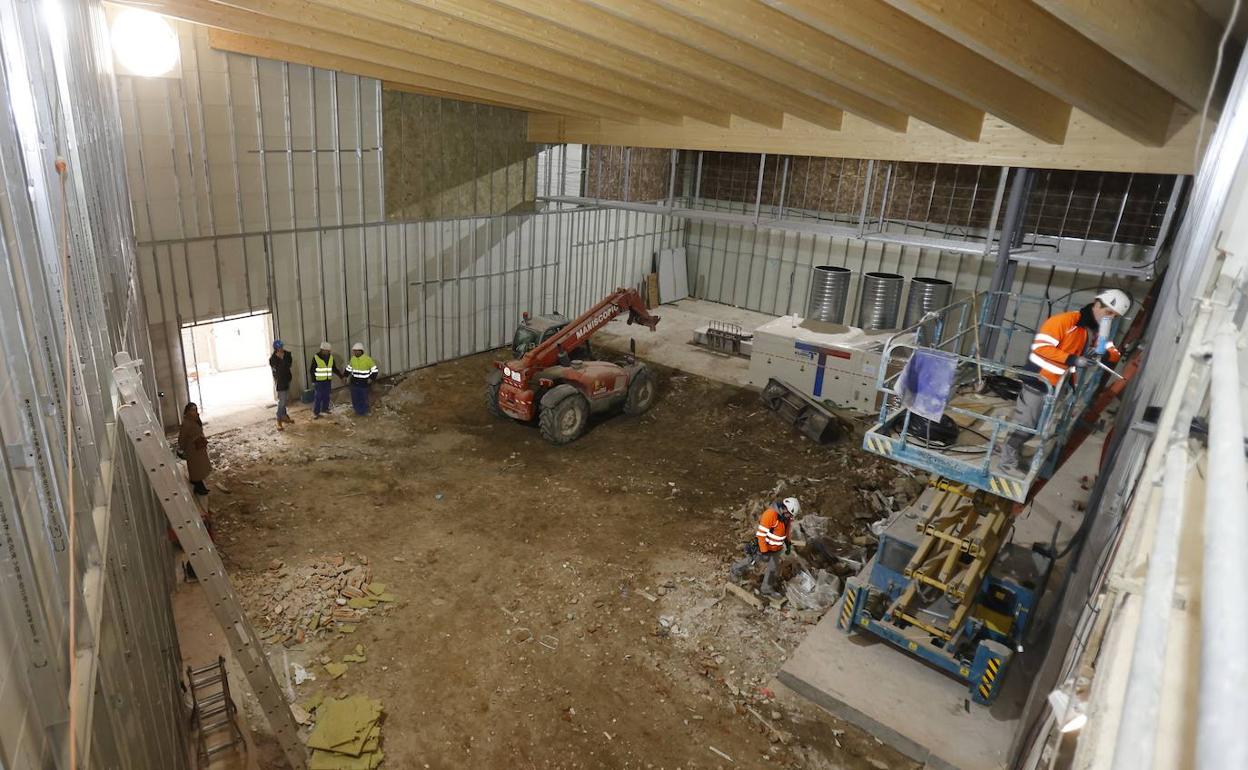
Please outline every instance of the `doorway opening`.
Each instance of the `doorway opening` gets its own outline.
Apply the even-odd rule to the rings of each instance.
[[[271,313],[265,312],[245,316],[186,325],[181,329],[188,390],[204,418],[219,417],[256,407],[263,407],[274,403],[273,383],[268,361],[271,351]]]

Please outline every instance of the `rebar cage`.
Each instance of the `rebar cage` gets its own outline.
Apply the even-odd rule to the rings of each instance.
[[[864,434],[863,449],[1019,503],[1025,503],[1035,479],[1051,475],[1058,455],[1076,419],[1092,399],[1104,378],[1099,368],[1089,369],[1075,377],[1067,371],[1053,384],[1009,359],[1025,359],[1035,327],[1052,313],[1053,300],[1001,292],[980,292],[925,315],[916,323],[888,337],[876,381],[881,403],[878,421]],[[956,374],[946,409],[943,434],[954,433],[953,441],[934,440],[932,425],[902,406],[901,384],[906,364],[917,350],[933,351],[956,359]],[[1044,391],[1044,406],[1035,428],[1013,421],[1013,399],[991,393],[990,381],[1009,388],[1010,381],[1026,383]],[[1015,469],[1002,468],[996,456],[1007,438],[1017,430],[1037,445],[1033,456]]]

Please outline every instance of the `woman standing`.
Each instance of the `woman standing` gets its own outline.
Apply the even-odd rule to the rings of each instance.
[[[213,472],[208,450],[208,445],[196,404],[192,402],[186,405],[178,439],[179,451],[187,460],[188,476],[197,495],[206,495],[210,492],[203,481]]]

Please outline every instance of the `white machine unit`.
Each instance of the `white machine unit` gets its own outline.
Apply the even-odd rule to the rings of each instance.
[[[870,413],[878,410],[877,374],[883,348],[892,331],[868,332],[858,328],[789,315],[780,317],[757,328],[754,332],[749,371],[749,383],[762,390],[772,378],[781,381],[817,402],[827,401],[838,407]]]

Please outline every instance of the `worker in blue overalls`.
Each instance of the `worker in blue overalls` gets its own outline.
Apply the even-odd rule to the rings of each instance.
[[[337,366],[332,353],[332,346],[326,341],[321,343],[319,351],[313,355],[309,370],[314,386],[314,419],[319,419],[322,413],[329,413],[331,405],[332,376],[345,377],[344,372]]]
[[[353,407],[356,414],[362,416],[367,415],[369,408],[369,392],[371,388],[371,383],[379,377],[379,371],[375,361],[366,354],[362,343],[358,342],[352,346],[352,355],[345,370],[350,380],[350,389]]]

